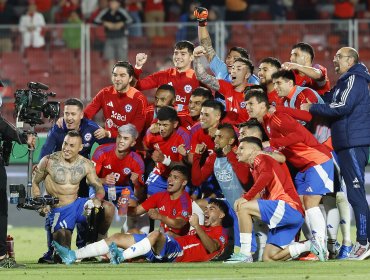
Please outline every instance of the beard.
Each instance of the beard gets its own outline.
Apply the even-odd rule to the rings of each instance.
[[[222,148],[215,148],[215,151],[214,149],[216,156],[217,157],[224,157],[223,150]]]

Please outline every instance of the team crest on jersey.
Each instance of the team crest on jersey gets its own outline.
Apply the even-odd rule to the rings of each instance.
[[[126,105],[125,106],[125,111],[129,113],[130,111],[131,113],[132,107],[130,104],[128,104]]]
[[[173,153],[177,153],[177,147],[176,146],[172,146],[171,149]]]
[[[130,168],[124,168],[123,171],[124,175],[125,173],[126,175],[131,173],[131,172]]]
[[[189,214],[188,213],[186,210],[182,210],[181,215],[185,218],[187,218]]]
[[[243,108],[247,107],[246,106],[246,102],[244,101],[240,103],[240,107]]]
[[[114,124],[112,120],[113,119],[108,118],[106,121],[107,126],[108,128],[112,128],[113,124]]]
[[[174,217],[177,213],[176,209],[173,209],[173,215]]]
[[[219,239],[222,244],[226,243],[225,242],[225,240],[224,236],[220,236]]]
[[[188,93],[192,92],[192,86],[190,85],[186,85],[184,86],[184,90],[187,94]]]
[[[86,141],[90,141],[92,137],[92,134],[90,133],[86,133],[84,136],[84,140]]]
[[[266,126],[266,128],[269,134],[270,134],[271,131],[269,126]]]

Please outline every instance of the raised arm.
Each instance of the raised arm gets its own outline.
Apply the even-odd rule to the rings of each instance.
[[[201,7],[197,7],[194,11],[194,15],[196,18],[198,22],[198,36],[201,46],[203,46],[206,52],[206,56],[208,61],[210,62],[216,55],[215,51],[212,45],[212,41],[207,28],[208,10],[205,8]]]
[[[206,72],[206,70],[201,61],[201,57],[205,55],[205,49],[201,46],[199,46],[194,49],[194,62],[193,62],[196,75],[197,79],[202,83],[206,85],[210,88],[217,91],[221,88],[220,87],[218,80],[214,76],[210,75]]]

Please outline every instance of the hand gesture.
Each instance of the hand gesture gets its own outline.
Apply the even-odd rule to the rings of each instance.
[[[157,162],[161,162],[165,159],[164,154],[160,151],[158,150],[154,150],[154,151],[151,157],[153,160],[153,161]]]
[[[310,101],[307,97],[306,99],[307,103],[305,103],[301,104],[300,109],[305,111],[309,111],[312,105],[312,101],[311,103]]]
[[[56,121],[56,125],[60,128],[63,128],[63,122],[64,118],[62,117],[58,118],[58,120]]]
[[[283,64],[281,68],[287,70],[298,70],[300,66],[299,64],[290,62],[287,62],[283,63]]]
[[[197,228],[195,227],[199,226],[199,218],[197,214],[193,213],[190,217],[189,222],[192,227]]]
[[[234,204],[234,208],[237,213],[240,209],[241,211],[241,207],[248,202],[244,197],[240,197],[242,198],[237,199]]]
[[[36,140],[36,136],[34,134],[30,133],[31,134],[27,134],[27,141],[28,147],[32,150],[34,150],[36,145],[35,146]]]
[[[184,157],[187,156],[187,150],[185,148],[185,144],[182,144],[178,146],[177,149],[178,153]]]
[[[161,215],[156,209],[149,209],[148,214],[149,217],[154,220],[160,220],[162,216]]]
[[[94,135],[97,139],[101,139],[107,137],[108,137],[109,134],[108,131],[103,128],[101,128],[97,129],[94,133]]]
[[[137,186],[139,183],[139,175],[137,173],[133,172],[131,172],[130,179],[134,186]]]
[[[135,68],[140,69],[141,69],[144,64],[146,63],[147,59],[147,54],[143,53],[138,53],[136,56],[136,61]]]
[[[149,127],[149,131],[153,134],[159,133],[159,127],[158,123],[154,123]]]
[[[202,7],[196,7],[194,11],[194,15],[198,22],[199,26],[206,26],[207,24],[208,14],[208,10],[206,8]]]
[[[232,150],[231,145],[226,145],[222,150],[224,155],[226,156],[231,150]]]
[[[201,144],[197,144],[195,149],[195,153],[200,154],[202,154],[206,151],[207,147],[205,143],[199,143]]]
[[[116,182],[115,177],[113,172],[111,173],[105,176],[107,177],[103,178],[103,180],[102,180],[104,185],[115,185]]]
[[[202,46],[198,46],[194,49],[193,53],[194,57],[200,57],[206,55],[206,51],[204,47]]]

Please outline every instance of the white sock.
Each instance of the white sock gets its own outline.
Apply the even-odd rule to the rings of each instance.
[[[336,201],[340,216],[340,226],[343,238],[343,244],[349,247],[352,243],[351,238],[351,227],[350,222],[351,224],[350,210],[350,206],[345,193],[343,192],[337,192],[336,199]]]
[[[326,212],[327,221],[326,219],[327,232],[328,242],[327,241],[328,249],[329,251],[334,252],[335,250],[335,244],[337,239],[337,235],[339,226],[340,219],[339,215],[339,211],[336,205],[336,198],[332,196],[328,195],[329,196],[323,196],[323,202]]]
[[[192,213],[194,213],[198,215],[199,219],[199,223],[200,225],[204,225],[204,213],[200,206],[194,201],[192,203]],[[193,229],[193,227],[190,228]]]
[[[318,206],[306,210],[306,214],[309,218],[310,225],[311,231],[313,236],[320,241],[324,246],[326,234],[326,225],[325,220],[319,207]],[[326,243],[325,246],[326,248]]]
[[[124,260],[125,259],[130,259],[143,255],[147,253],[151,250],[151,246],[150,242],[148,238],[144,238],[144,239],[134,244],[130,247],[126,249],[123,253]]]
[[[241,244],[240,253],[244,254],[245,255],[251,255],[251,249],[252,237],[252,233],[240,233],[240,240]]]
[[[256,237],[257,246],[257,250],[256,252],[258,259],[258,261],[262,261],[263,252],[266,245],[267,240],[268,226],[263,222],[259,219],[254,219],[253,225],[254,233]]]
[[[100,256],[108,253],[109,252],[109,248],[105,240],[100,240],[100,241],[90,244],[80,249],[76,250],[75,251],[76,257],[77,259],[81,259],[91,257]]]
[[[304,252],[306,252],[310,251],[310,248],[311,242],[308,240],[302,243],[300,242],[295,242],[289,245],[288,247],[290,254],[293,259],[298,257],[298,256]]]
[[[311,239],[312,237],[312,232],[310,226],[310,222],[309,217],[307,213],[307,211],[305,211],[305,219],[301,229],[306,239]]]

